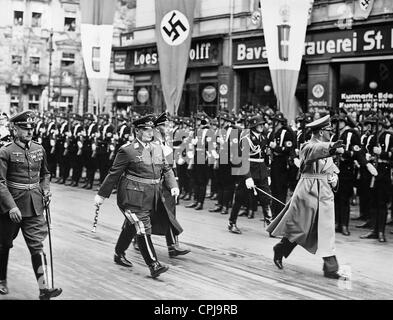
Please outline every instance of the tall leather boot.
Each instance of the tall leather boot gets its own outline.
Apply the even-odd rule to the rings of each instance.
[[[45,253],[41,252],[42,253],[35,254],[31,256],[33,268],[36,277],[40,292],[39,297],[40,300],[49,300],[52,298],[59,296],[62,292],[62,288],[49,288],[50,284],[49,283],[50,281],[48,273],[46,257]]]
[[[323,267],[324,276],[328,278],[334,279],[338,279],[341,277],[338,272],[339,268],[336,256],[331,256],[327,257],[323,257],[324,262]]]
[[[0,294],[5,295],[9,293],[7,285],[7,270],[9,254],[9,250],[8,248],[6,249],[1,249],[0,252]]]
[[[153,244],[151,240],[151,236],[149,235],[143,234],[145,235],[137,235],[137,240],[139,249],[146,264],[149,267],[152,278],[154,278],[158,277],[161,273],[165,272],[170,268],[162,265],[158,262],[155,250]]]

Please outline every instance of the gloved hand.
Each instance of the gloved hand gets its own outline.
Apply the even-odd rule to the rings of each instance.
[[[105,198],[102,197],[97,194],[94,199],[95,204],[97,207],[101,206],[104,202]]]
[[[374,146],[373,149],[374,154],[379,155],[380,155],[382,151],[381,147]]]
[[[49,204],[51,200],[52,195],[50,191],[51,190],[44,190],[43,193],[43,198],[45,206],[49,205]]]
[[[345,150],[344,149],[343,147],[340,147],[336,149],[336,153],[339,154],[343,154]]]
[[[366,165],[367,169],[370,173],[371,175],[376,176],[378,175],[377,169],[370,163],[366,163],[368,164]]]
[[[337,149],[343,147],[344,147],[344,145],[343,140],[338,140],[335,142],[331,143],[331,146],[330,144],[331,149]]]
[[[337,185],[338,181],[338,175],[334,173],[328,176],[328,182],[334,189]]]
[[[301,162],[299,158],[294,158],[294,163],[297,168],[300,168],[300,164]]]
[[[273,142],[270,142],[269,146],[271,149],[275,149],[277,145],[276,142],[272,141]]]
[[[175,187],[173,188],[171,188],[171,195],[177,197],[180,195],[180,191],[179,188]]]
[[[254,188],[252,187],[256,187],[255,186],[254,182],[252,178],[249,178],[245,180],[246,187],[249,189]]]
[[[18,207],[14,207],[16,208],[12,208],[9,212],[9,215],[12,222],[17,223],[21,222],[22,220],[22,215]]]
[[[197,145],[198,139],[199,138],[193,138],[191,141],[191,142],[193,145]]]

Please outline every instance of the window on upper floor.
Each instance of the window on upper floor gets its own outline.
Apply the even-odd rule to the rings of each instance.
[[[41,13],[33,12],[32,14],[32,18],[31,27],[41,27],[41,19],[42,15]]]
[[[67,52],[63,52],[62,55],[61,64],[61,68],[65,68],[73,66],[75,63],[75,54],[73,53]]]
[[[23,11],[14,11],[14,25],[17,26],[22,26],[23,24],[23,13],[24,15]]]
[[[76,19],[73,17],[66,17],[65,20],[64,25],[65,31],[71,32],[75,32],[76,28]]]
[[[22,56],[18,55],[12,55],[12,65],[21,65],[22,63]]]
[[[40,58],[38,57],[30,57],[30,64],[32,68],[32,69],[37,71],[39,70]]]

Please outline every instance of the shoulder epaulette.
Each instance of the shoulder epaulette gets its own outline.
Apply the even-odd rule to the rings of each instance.
[[[42,144],[37,141],[33,140],[32,141],[32,142],[38,145],[40,145]]]
[[[2,146],[4,147],[8,147],[9,146],[14,142],[10,141],[8,142],[7,142]]]
[[[120,148],[124,148],[132,144],[130,143],[132,142],[127,141],[127,142],[120,147]]]

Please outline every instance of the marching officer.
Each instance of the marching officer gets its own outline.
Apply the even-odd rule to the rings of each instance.
[[[34,125],[34,114],[30,111],[25,111],[12,117],[10,121],[14,126],[15,140],[0,149],[0,252],[0,294],[8,294],[7,279],[7,270],[9,251],[13,245],[13,241],[21,230],[30,253],[32,264],[39,288],[39,300],[48,300],[61,294],[62,288],[49,288],[46,258],[43,248],[43,243],[48,233],[46,222],[43,215],[44,207],[44,201],[49,201],[50,195],[49,181],[50,175],[46,162],[46,153],[41,145],[32,140]]]
[[[275,124],[275,127],[271,135],[271,141],[269,145],[272,153],[271,172],[271,191],[273,196],[285,204],[288,190],[289,176],[289,160],[294,148],[294,140],[293,133],[287,126],[287,121],[282,112],[277,112],[273,120]],[[279,202],[272,202],[272,215],[274,219],[283,208],[283,207]]]
[[[270,223],[269,216],[269,209],[270,199],[254,188],[256,187],[270,194],[268,183],[268,175],[269,175],[267,163],[268,159],[267,151],[268,141],[263,131],[265,121],[262,116],[258,115],[251,118],[248,122],[248,130],[242,132],[240,139],[242,167],[237,171],[237,181],[235,189],[235,197],[228,224],[228,231],[234,233],[241,234],[241,230],[236,226],[237,219],[241,205],[245,204],[252,211],[257,211],[258,201],[262,207],[265,222]],[[248,171],[243,167],[245,162],[249,162],[249,166]],[[242,172],[244,170],[247,172]]]
[[[171,226],[177,236],[182,230],[174,216],[168,215],[167,211],[161,209],[164,201],[162,189],[164,183],[171,191],[171,196],[179,196],[179,190],[171,166],[167,164],[162,147],[152,142],[154,133],[153,128],[155,119],[154,115],[148,115],[133,122],[136,133],[136,139],[129,143],[122,146],[117,154],[113,165],[95,197],[95,203],[98,207],[103,203],[104,199],[109,197],[115,184],[118,184],[117,201],[119,207],[125,216],[129,230],[128,234],[131,240],[136,235],[140,253],[149,269],[152,277],[156,278],[162,273],[170,268],[161,264],[158,260],[151,238],[151,233],[165,235]],[[123,252],[116,252],[117,255]]]

